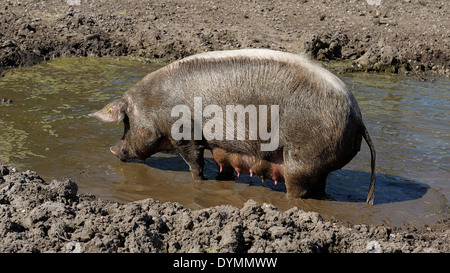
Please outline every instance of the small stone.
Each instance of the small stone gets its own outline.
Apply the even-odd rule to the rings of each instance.
[[[92,34],[85,36],[84,39],[86,41],[94,40],[94,39],[98,40],[100,39],[100,35],[98,34]]]
[[[367,252],[370,253],[382,253],[382,249],[380,243],[376,241],[369,241],[366,247]]]
[[[66,244],[66,248],[68,252],[73,253],[81,253],[81,246],[79,242],[71,241]]]

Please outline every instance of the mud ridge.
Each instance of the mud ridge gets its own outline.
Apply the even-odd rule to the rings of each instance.
[[[77,184],[70,179],[54,180],[49,183],[44,181],[37,173],[29,170],[22,172],[13,167],[0,165],[0,252],[153,252],[164,253],[187,252],[253,253],[290,252],[325,253],[366,252],[370,253],[391,252],[450,252],[450,233],[447,220],[437,223],[435,227],[425,227],[421,229],[403,229],[380,226],[358,225],[348,226],[337,221],[325,222],[317,212],[306,212],[295,207],[284,212],[269,204],[259,204],[252,200],[247,201],[242,208],[226,205],[197,210],[190,210],[177,203],[163,203],[150,199],[141,200],[125,204],[100,199],[90,194],[78,194]]]
[[[450,48],[449,21],[449,4],[445,1],[433,1],[411,0],[405,1],[383,0],[379,6],[372,1],[335,1],[331,0],[323,1],[306,0],[300,1],[247,1],[244,5],[238,0],[194,1],[168,0],[163,3],[156,1],[123,1],[113,0],[83,1],[58,1],[6,0],[0,9],[0,71],[15,67],[32,65],[55,57],[66,56],[136,56],[152,61],[159,60],[170,61],[204,51],[246,48],[268,48],[296,53],[304,52],[311,57],[322,62],[343,61],[347,63],[343,71],[384,71],[398,73],[421,73],[430,71],[449,75]]]

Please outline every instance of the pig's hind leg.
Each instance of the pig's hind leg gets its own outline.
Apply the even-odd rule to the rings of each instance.
[[[323,198],[325,194],[326,179],[329,172],[319,172],[320,166],[315,166],[314,162],[309,158],[302,158],[302,155],[293,153],[289,150],[284,149],[284,172],[286,189],[288,197],[301,198]]]

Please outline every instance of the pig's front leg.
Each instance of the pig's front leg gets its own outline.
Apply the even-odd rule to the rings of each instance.
[[[176,148],[179,153],[189,166],[192,176],[194,181],[205,180],[204,173],[204,152],[205,146],[195,141],[183,142],[185,141],[176,143]]]

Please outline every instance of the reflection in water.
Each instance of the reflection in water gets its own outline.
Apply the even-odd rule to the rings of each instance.
[[[360,153],[344,169],[332,173],[327,180],[327,196],[325,200],[301,199],[290,199],[286,197],[284,183],[276,185],[267,179],[262,186],[259,178],[246,175],[232,181],[215,181],[217,170],[211,154],[207,153],[205,174],[209,180],[193,183],[186,163],[174,152],[160,153],[146,160],[123,163],[110,153],[108,147],[116,143],[122,135],[123,129],[121,124],[102,124],[86,115],[103,107],[106,102],[119,97],[134,83],[159,66],[140,62],[125,58],[60,58],[31,67],[8,71],[5,77],[0,79],[0,96],[13,99],[13,104],[0,104],[0,162],[14,166],[21,170],[31,169],[36,171],[46,180],[63,177],[70,177],[76,181],[81,192],[90,192],[99,197],[126,202],[146,198],[176,202],[193,209],[225,204],[241,206],[250,198],[262,203],[271,203],[284,210],[296,206],[304,210],[318,211],[325,219],[338,218],[356,223],[420,224],[434,221],[448,212],[450,193],[448,181],[450,167],[449,154],[449,79],[441,78],[434,82],[419,82],[411,78],[395,75],[356,73],[341,76],[356,97],[377,151],[377,180],[374,208],[365,206],[370,177],[370,153],[364,142]]]

